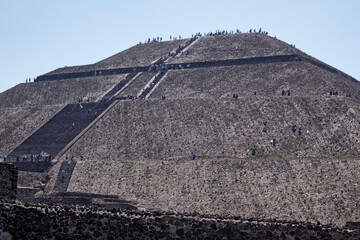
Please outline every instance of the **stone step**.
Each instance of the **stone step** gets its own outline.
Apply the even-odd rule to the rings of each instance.
[[[63,161],[60,168],[57,179],[56,180],[54,188],[54,191],[61,192],[66,192],[68,186],[70,182],[71,176],[76,165],[76,162],[74,161]],[[62,176],[62,170],[64,170],[65,174],[64,179]]]

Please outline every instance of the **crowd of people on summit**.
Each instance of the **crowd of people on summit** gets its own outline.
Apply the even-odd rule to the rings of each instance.
[[[196,38],[206,36],[215,36],[224,35],[239,34],[243,33],[238,29],[234,30],[236,31],[232,30],[228,31],[224,30],[217,30],[214,32],[203,33],[203,34],[199,32],[196,33],[191,35],[191,38]],[[142,43],[140,40],[139,44],[145,44],[155,43],[162,42],[163,40],[163,38],[158,36],[159,37],[149,38],[147,39]],[[247,33],[259,33],[263,34],[268,35],[268,33],[267,31],[263,31],[262,28],[259,28],[258,32],[254,27],[254,29],[250,29]],[[170,35],[169,40],[171,41],[182,40],[181,35],[177,36],[174,36]]]

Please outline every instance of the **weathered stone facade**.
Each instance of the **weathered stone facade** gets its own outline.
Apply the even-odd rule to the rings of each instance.
[[[205,160],[154,161],[147,160],[137,161],[86,161],[78,162],[72,176],[68,191],[75,192],[83,192],[112,195],[117,195],[122,199],[136,201],[138,207],[150,210],[172,211],[183,213],[197,212],[203,214],[217,214],[223,216],[241,216],[246,219],[253,218],[275,219],[289,221],[318,222],[325,223],[326,218],[330,218],[332,223],[338,226],[343,226],[349,221],[359,222],[360,218],[359,204],[360,188],[360,160],[349,160],[324,159],[306,160],[255,160],[207,159]]]
[[[13,165],[12,164],[0,163],[0,199],[15,199],[17,194],[17,186],[18,172],[17,168]]]
[[[279,222],[275,220],[268,221],[259,219],[246,220],[236,217],[229,219],[212,216],[200,216],[194,215],[190,216],[178,215],[172,213],[125,211],[115,209],[108,211],[101,209],[77,207],[65,207],[54,205],[45,205],[41,204],[31,205],[14,204],[3,202],[0,206],[0,232],[8,232],[16,239],[295,239],[309,239],[313,240],[322,239],[360,239],[359,231],[332,228],[327,226],[295,222]]]
[[[359,143],[360,139],[358,116],[360,116],[359,108],[355,99],[345,98],[307,98],[303,97],[281,98],[266,98],[255,97],[236,99],[175,99],[140,101],[123,101],[118,103],[63,155],[63,160],[66,154],[78,156],[84,154],[85,159],[97,160],[138,159],[173,160],[189,158],[192,152],[203,159],[220,158],[245,158],[251,155],[251,148],[257,149],[255,157],[264,158],[272,157],[287,158],[326,158],[357,157],[360,153]],[[301,135],[291,130],[294,123],[303,130]],[[263,123],[267,121],[267,131],[263,131]],[[272,139],[276,139],[276,147],[272,143]]]

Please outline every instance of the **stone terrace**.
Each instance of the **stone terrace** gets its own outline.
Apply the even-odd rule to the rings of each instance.
[[[263,96],[281,96],[282,90],[291,90],[291,95],[300,96],[322,96],[329,95],[330,90],[337,91],[344,97],[346,93],[351,92],[353,97],[359,98],[360,94],[360,86],[359,82],[351,81],[344,79],[343,75],[330,72],[311,64],[307,62],[286,62],[284,63],[274,63],[252,64],[243,65],[192,69],[171,70],[167,76],[149,98],[160,99],[163,94],[166,94],[167,98],[218,98],[237,93],[241,96],[251,96],[256,89],[258,95]]]
[[[50,72],[46,75],[55,74],[72,73],[76,72],[91,71],[106,69],[134,67],[141,66],[149,66],[153,62],[163,56],[167,56],[169,53],[171,51],[178,47],[179,45],[184,43],[187,39],[181,40],[151,43],[147,44],[139,44],[132,47],[110,57],[98,62],[94,64],[80,66],[60,68]]]
[[[168,60],[167,62],[171,64],[175,63],[211,61],[230,59],[271,56],[278,55],[287,55],[300,53],[299,51],[290,47],[287,43],[280,41],[275,38],[262,34],[251,33],[245,34],[238,34],[215,36],[210,36],[202,37],[198,40],[192,46],[188,48],[189,54],[187,55],[184,53]]]
[[[338,226],[343,226],[348,221],[360,221],[359,207],[360,185],[360,160],[328,160],[324,159],[310,160],[231,160],[227,159],[213,160],[208,160],[154,161],[86,161],[78,162],[72,177],[68,191],[74,191],[117,195],[124,199],[138,202],[138,207],[144,207],[148,209],[160,209],[164,211],[173,211],[181,213],[196,212],[203,214],[218,214],[222,216],[240,216],[246,219],[256,218],[275,219],[289,221],[319,222],[324,223],[326,218],[330,218],[332,223]]]
[[[38,106],[15,108],[1,108],[0,129],[0,155],[7,154],[11,151],[20,143],[37,129],[45,123],[57,112],[65,106],[63,105],[50,105],[46,106]]]
[[[256,157],[301,157],[305,158],[324,157],[356,157],[360,154],[359,141],[359,108],[356,100],[348,98],[314,97],[261,97],[256,97],[233,99],[176,99],[137,101],[122,101],[117,104],[70,149],[68,153],[77,156],[83,153],[86,159],[111,160],[122,158],[127,159],[178,159],[190,157],[192,152],[203,158],[226,157],[243,158],[254,146],[256,150]],[[302,128],[302,136],[291,131],[293,123]],[[262,131],[263,122],[267,122],[267,132]],[[274,137],[277,141],[277,145],[273,147],[271,141]]]
[[[111,75],[109,76],[102,76],[85,78],[81,78],[66,80],[46,81],[23,84],[20,84],[0,94],[0,107],[11,107],[19,105],[23,106],[65,104],[78,102],[77,101],[79,97],[83,97],[85,101],[90,96],[93,101],[102,96],[109,90],[115,86],[126,75]]]

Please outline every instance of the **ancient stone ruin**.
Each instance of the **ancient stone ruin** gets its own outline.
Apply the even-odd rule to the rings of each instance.
[[[360,83],[354,78],[282,41],[263,33],[224,33],[197,35],[187,39],[139,44],[94,64],[60,68],[38,77],[31,83],[20,84],[0,94],[0,153],[4,154],[0,168],[0,210],[0,237],[20,239],[175,239],[359,239],[360,214],[360,162],[358,158],[360,151]]]

